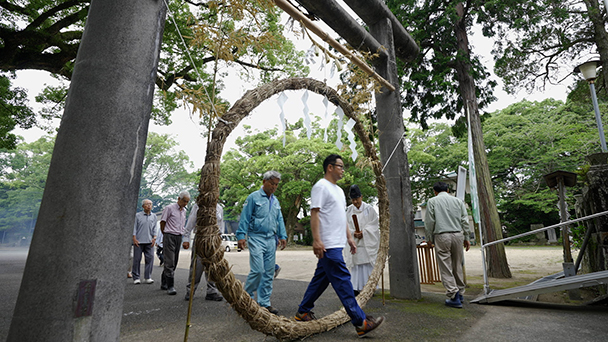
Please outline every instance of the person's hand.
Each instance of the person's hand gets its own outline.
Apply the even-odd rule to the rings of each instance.
[[[241,239],[237,241],[238,245],[238,249],[243,250],[245,249],[246,245],[246,239]]]
[[[470,248],[470,241],[466,240],[464,242],[465,251],[468,251]]]
[[[355,241],[351,238],[352,239],[347,239],[347,241],[350,247],[350,250],[351,254],[355,254],[357,250],[357,247]]]
[[[188,242],[183,242],[182,246],[183,246],[184,249],[189,249],[190,245],[190,243]]]
[[[286,241],[285,239],[281,239],[280,241],[279,239],[279,245],[281,250],[284,250],[286,246]]]
[[[313,243],[313,251],[316,257],[319,259],[323,258],[324,254],[326,251],[324,245],[321,241],[314,240]]]
[[[156,238],[153,238],[151,242],[152,246],[155,246]]]
[[[364,238],[363,237],[363,233],[360,231],[358,232],[354,232],[354,234],[353,234],[355,238],[360,239]]]
[[[132,239],[133,241],[133,245],[135,245],[135,246],[139,247],[139,243],[135,236],[133,235]]]

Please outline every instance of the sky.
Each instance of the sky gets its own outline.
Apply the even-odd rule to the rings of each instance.
[[[171,117],[172,124],[168,126],[159,126],[151,122],[150,131],[163,134],[171,134],[179,144],[178,148],[186,152],[196,169],[200,169],[204,162],[206,147],[206,138],[202,137],[203,129],[189,111],[184,109],[177,109]],[[261,131],[275,127],[281,128],[279,116],[280,109],[276,95],[265,101],[246,118],[241,123],[229,137],[224,148],[224,152],[235,146],[234,141],[240,135],[244,134],[243,125],[248,125]],[[489,105],[486,111],[491,112],[505,108],[509,105],[525,99],[532,101],[541,101],[547,98],[553,98],[565,101],[568,90],[567,85],[571,79],[565,81],[563,85],[546,87],[545,92],[529,94],[524,91],[514,95],[507,94],[502,88],[502,82],[492,74],[499,84],[495,90],[495,94],[498,100]],[[34,108],[38,108],[34,98],[47,85],[55,85],[59,82],[46,72],[31,70],[17,72],[17,78],[13,81],[14,85],[27,89],[31,104]],[[253,89],[253,85],[243,82],[235,75],[231,74],[225,79],[226,89],[220,95],[233,104],[248,90]],[[493,63],[491,55],[492,41],[482,36],[479,30],[474,30],[470,39],[473,52],[480,55],[491,71]],[[287,120],[292,123],[303,117],[302,91],[290,91],[286,93],[288,100],[284,107]],[[339,82],[337,73],[331,78],[329,66],[319,70],[323,58],[316,58],[316,64],[309,65],[311,70],[310,77],[320,80],[326,79],[329,85],[334,86]],[[309,98],[307,102],[310,112],[323,118],[326,110],[322,103],[323,97],[315,93],[309,92]],[[45,133],[39,129],[34,128],[27,130],[16,129],[15,133],[22,136],[26,142],[33,142]],[[307,50],[313,45],[308,39],[296,38],[295,35],[292,39],[298,49]],[[338,38],[338,35],[322,23],[315,22],[334,38]],[[335,107],[330,103],[328,109],[331,116]],[[287,22],[288,16],[283,15],[283,24]]]

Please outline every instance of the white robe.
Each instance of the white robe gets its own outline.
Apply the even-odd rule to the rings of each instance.
[[[357,245],[357,254],[350,254],[350,246],[347,245],[344,249],[344,260],[351,274],[351,280],[354,290],[360,291],[366,283],[374,267],[379,247],[380,236],[378,215],[371,205],[363,202],[358,210],[352,203],[346,210],[347,220],[347,225]],[[363,238],[360,239],[354,238],[355,227],[353,221],[352,215],[357,215],[360,230],[363,234]]]

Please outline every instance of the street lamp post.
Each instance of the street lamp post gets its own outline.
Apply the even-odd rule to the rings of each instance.
[[[595,89],[594,82],[597,77],[596,71],[598,66],[601,65],[601,61],[597,60],[590,60],[576,67],[574,70],[575,73],[581,72],[583,76],[589,83],[592,100],[594,108],[596,121],[598,128],[599,133],[602,152],[606,153],[608,150],[605,139],[601,117],[600,113]]]

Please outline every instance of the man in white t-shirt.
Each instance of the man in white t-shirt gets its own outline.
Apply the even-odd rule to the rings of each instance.
[[[315,301],[319,298],[330,283],[336,292],[360,337],[365,335],[379,326],[385,320],[382,316],[376,319],[365,314],[358,304],[354,295],[349,272],[344,261],[342,251],[348,241],[351,253],[356,253],[357,247],[348,229],[345,214],[346,203],[344,192],[336,183],[344,176],[344,163],[340,155],[332,154],[325,159],[323,165],[325,176],[313,186],[311,194],[311,229],[313,237],[313,250],[318,260],[317,266],[313,277],[305,293],[295,318],[298,321],[308,321],[316,319],[312,311]]]

